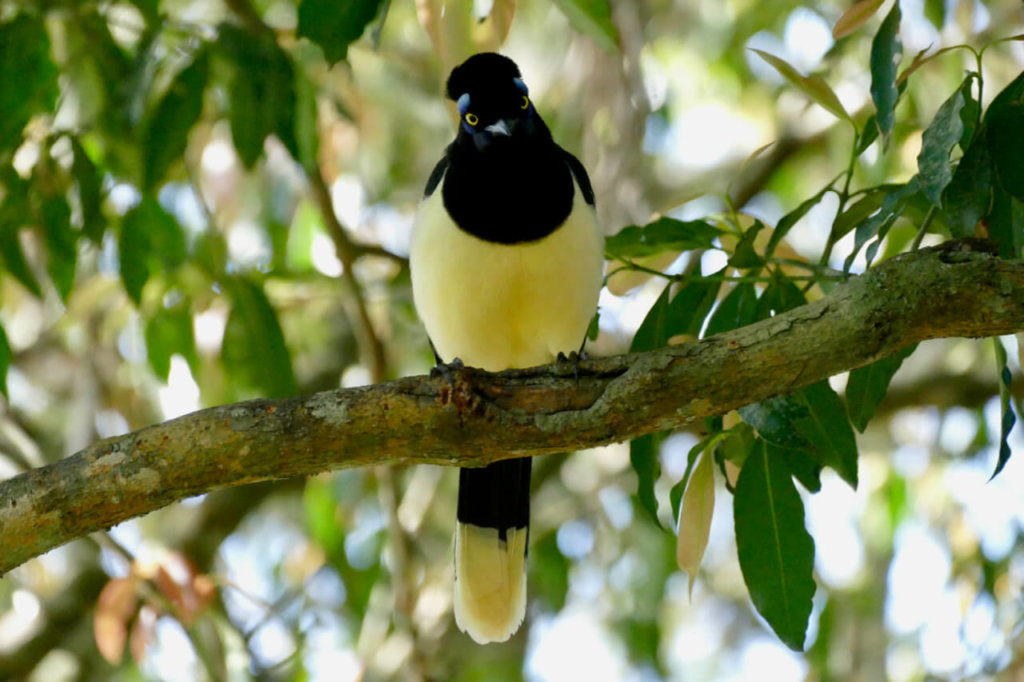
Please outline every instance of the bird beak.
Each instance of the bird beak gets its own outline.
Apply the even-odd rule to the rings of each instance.
[[[508,121],[504,119],[499,119],[497,122],[486,127],[485,130],[495,135],[506,136],[511,136],[512,131]]]

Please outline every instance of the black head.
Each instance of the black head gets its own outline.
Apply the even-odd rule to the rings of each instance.
[[[447,96],[457,102],[460,118],[459,142],[470,142],[479,151],[501,148],[513,141],[534,137],[539,133],[543,136],[548,131],[536,114],[518,68],[511,59],[497,53],[480,53],[471,57],[453,70],[447,82]]]

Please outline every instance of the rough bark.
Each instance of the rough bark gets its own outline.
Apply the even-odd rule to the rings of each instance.
[[[538,455],[601,445],[675,427],[777,395],[874,361],[913,342],[942,337],[983,337],[1024,331],[1024,263],[998,260],[967,240],[896,257],[841,285],[824,299],[746,327],[695,342],[649,352],[583,362],[577,380],[570,365],[552,366],[492,374],[472,369],[454,371],[451,384],[442,378],[412,377],[373,386],[325,392],[286,400],[255,400],[207,409],[119,437],[103,440],[61,461],[0,483],[0,574],[60,544],[186,498],[223,487],[381,463],[480,465],[505,457]]]

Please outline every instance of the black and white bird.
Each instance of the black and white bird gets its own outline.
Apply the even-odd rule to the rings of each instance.
[[[597,305],[603,274],[603,237],[597,221],[593,191],[585,169],[574,156],[557,145],[533,104],[516,63],[500,54],[484,53],[473,56],[453,70],[447,82],[447,96],[456,102],[460,119],[457,135],[430,176],[413,230],[410,265],[415,306],[427,330],[439,363],[461,359],[466,365],[492,371],[546,364],[581,347]],[[529,516],[530,457],[499,461],[484,468],[462,468],[460,474],[455,551],[454,613],[458,627],[480,643],[506,641],[524,620],[526,597],[526,562]]]

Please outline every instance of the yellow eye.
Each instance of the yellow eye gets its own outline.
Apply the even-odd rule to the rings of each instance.
[[[466,113],[465,118],[466,122],[471,126],[475,126],[478,124],[479,120],[478,116],[472,113]]]
[[[522,110],[526,110],[529,106],[530,102],[527,96],[524,95],[522,99],[521,108]]]

